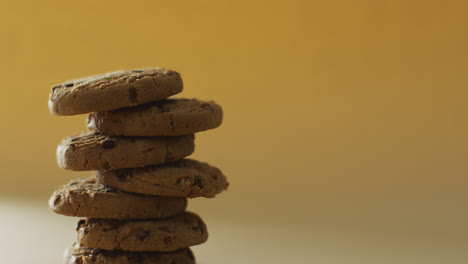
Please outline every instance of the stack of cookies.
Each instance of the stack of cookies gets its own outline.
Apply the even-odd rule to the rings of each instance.
[[[115,72],[67,82],[52,88],[49,101],[49,108],[54,115],[73,115],[90,113],[87,120],[88,132],[67,138],[58,146],[57,153],[58,164],[62,168],[75,171],[95,170],[95,177],[72,181],[55,192],[48,203],[55,213],[69,216],[82,217],[77,226],[77,242],[66,252],[66,263],[81,264],[117,263],[122,264],[176,264],[195,263],[195,259],[189,247],[206,242],[208,236],[207,229],[200,217],[193,213],[186,212],[187,198],[204,197],[210,198],[227,189],[228,185],[226,178],[219,169],[202,162],[187,158],[194,150],[194,133],[218,127],[222,121],[222,108],[211,101],[201,101],[194,99],[167,99],[168,97],[181,92],[183,87],[181,75],[174,71],[157,68],[151,69]]]

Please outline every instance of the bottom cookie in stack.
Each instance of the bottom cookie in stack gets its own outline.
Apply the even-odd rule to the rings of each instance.
[[[65,258],[65,264],[195,264],[195,259],[193,253],[189,248],[186,248],[170,252],[135,252],[115,251],[111,251],[96,249],[92,249],[81,246],[79,244],[75,244],[72,248],[66,251]]]

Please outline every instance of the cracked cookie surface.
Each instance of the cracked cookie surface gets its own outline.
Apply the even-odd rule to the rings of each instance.
[[[80,244],[87,247],[108,250],[118,250],[139,252],[144,251],[172,251],[191,246],[200,244],[206,241],[208,237],[206,226],[202,220],[194,213],[186,212],[170,218],[157,220],[121,220],[99,219],[85,219],[80,221],[77,226],[78,240]]]
[[[110,111],[91,113],[88,117],[87,123],[90,130],[96,131],[104,134],[122,136],[169,136],[190,134],[215,128],[221,124],[223,115],[222,108],[212,101],[202,101],[195,99],[167,99],[164,100],[141,105],[134,107],[118,109]]]
[[[62,215],[93,218],[116,219],[137,219],[164,218],[178,214],[186,210],[187,202],[186,198],[176,197],[167,197],[137,194],[124,192],[105,186],[99,183],[93,178],[87,179],[73,180],[68,184],[63,186],[53,194],[49,201],[49,206],[54,212]]]
[[[176,251],[168,252],[136,252],[116,251],[112,251],[96,249],[92,249],[80,246],[77,242],[72,248],[66,251],[65,264],[134,264],[138,263],[145,264],[195,264],[195,259],[192,251],[188,248],[181,249]]]
[[[67,81],[62,84],[54,86],[49,97],[49,108],[52,113],[56,115],[72,115],[103,111],[132,106],[163,99],[182,91],[183,85],[180,74],[174,71],[161,68],[151,68],[131,71],[117,71],[75,80]]]
[[[106,170],[139,167],[164,163],[179,160],[193,153],[194,149],[194,134],[181,136],[165,137],[119,137],[103,135],[98,133],[86,133],[77,136],[73,136],[63,140],[57,149],[57,160],[60,167],[65,169],[78,171],[89,170]]]
[[[228,183],[226,178],[221,171],[217,168],[205,163],[190,159],[183,159],[178,161],[165,164],[149,166],[144,167],[105,171],[96,171],[96,177],[99,182],[105,185],[129,192],[163,196],[182,197],[187,197],[191,198],[200,197],[204,197],[211,198],[228,188]]]

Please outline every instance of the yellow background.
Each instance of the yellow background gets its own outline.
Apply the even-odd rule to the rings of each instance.
[[[218,129],[198,134],[194,157],[222,168],[231,183],[230,190],[213,200],[199,199],[190,201],[192,209],[207,217],[222,217],[228,222],[243,221],[254,224],[368,234],[384,238],[395,237],[399,239],[416,238],[420,241],[438,241],[449,248],[468,248],[468,103],[468,6],[465,1],[300,1],[236,1],[173,1],[1,1],[0,18],[1,135],[0,140],[0,200],[34,200],[45,203],[54,189],[72,179],[92,174],[60,170],[55,161],[55,148],[62,138],[85,129],[85,116],[56,117],[49,114],[47,103],[50,87],[65,80],[109,71],[162,65],[181,72],[185,86],[181,96],[215,100],[224,107],[224,124]]]

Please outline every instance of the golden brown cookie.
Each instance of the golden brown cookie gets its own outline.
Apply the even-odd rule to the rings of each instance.
[[[60,167],[66,169],[79,171],[88,170],[103,170],[138,167],[164,163],[178,160],[193,153],[194,149],[194,134],[189,135],[169,137],[117,137],[104,135],[97,133],[86,133],[77,136],[73,136],[63,140],[57,149],[57,160]]]
[[[202,101],[195,99],[168,99],[132,107],[119,109],[110,111],[91,113],[88,117],[88,129],[108,135],[127,136],[169,136],[190,134],[215,128],[221,124],[223,115],[222,108],[212,101]]]
[[[183,85],[180,74],[174,71],[158,68],[127,71],[118,71],[70,81],[64,83],[53,87],[49,99],[49,108],[52,113],[58,115],[72,115],[109,110],[137,105],[166,98],[182,91]]]
[[[137,219],[164,218],[178,214],[186,210],[187,202],[186,198],[176,197],[167,197],[136,194],[124,192],[99,184],[94,178],[86,179],[74,180],[62,187],[53,194],[49,201],[49,206],[54,212],[62,215],[93,218],[116,219]]]
[[[172,251],[203,243],[207,240],[208,236],[206,227],[202,220],[196,215],[192,213],[187,212],[167,219],[153,220],[121,220],[99,219],[85,219],[80,221],[77,228],[78,232],[78,240],[80,244],[87,247],[108,250],[118,250],[139,252],[144,251]]]
[[[115,251],[110,251],[98,249],[92,249],[80,246],[79,244],[75,244],[72,248],[66,251],[65,264],[195,264],[195,259],[192,251],[188,248],[181,249],[176,251],[168,252],[137,252]]]
[[[163,196],[184,197],[204,197],[211,198],[223,191],[226,190],[229,184],[226,178],[221,171],[217,168],[205,163],[190,159],[183,159],[178,161],[165,164],[142,167],[143,168],[133,168],[105,171],[96,171],[96,177],[100,183],[118,189],[128,192],[138,193]]]

